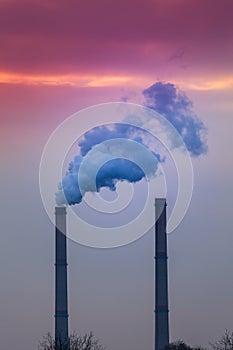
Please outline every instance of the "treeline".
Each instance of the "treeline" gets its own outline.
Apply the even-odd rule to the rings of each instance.
[[[72,334],[69,338],[65,344],[58,340],[57,341],[49,334],[43,338],[38,347],[38,350],[107,350],[105,346],[101,344],[101,342],[94,336],[92,332],[89,333],[82,336],[76,334]],[[211,350],[233,350],[233,332],[231,333],[226,330],[224,334],[219,341],[209,344]],[[184,341],[180,340],[169,344],[164,350],[206,350],[208,349],[201,346],[194,346],[194,347],[187,345]]]
[[[209,346],[211,350],[233,350],[233,331],[231,334],[230,332],[226,330],[224,334],[219,341],[217,341],[214,343],[209,343]],[[207,348],[200,346],[194,346],[194,347],[187,345],[184,341],[180,340],[179,340],[168,345],[164,350],[207,350]]]

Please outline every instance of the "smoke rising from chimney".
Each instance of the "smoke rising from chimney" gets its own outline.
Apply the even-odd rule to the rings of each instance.
[[[150,151],[139,139],[135,140],[129,140],[125,138],[120,138],[120,134],[117,132],[118,138],[108,138],[100,144],[96,144],[88,149],[84,156],[80,155],[76,156],[70,164],[67,172],[60,185],[60,190],[56,195],[56,200],[58,205],[62,205],[66,202],[70,205],[79,204],[82,200],[83,195],[87,192],[99,192],[102,187],[106,187],[115,192],[117,182],[124,180],[133,183],[140,181],[144,176],[148,179],[155,175],[158,167],[157,163],[162,161],[159,154]],[[105,129],[105,136],[113,133],[105,126],[91,131],[92,136],[96,131],[98,136],[102,133],[99,131]],[[121,124],[115,124],[117,129],[121,129]],[[87,136],[92,141],[92,137]],[[93,179],[95,180],[93,184]]]
[[[143,130],[145,126],[147,130],[157,126],[153,124],[154,120],[146,119],[140,124],[140,128],[130,124],[130,117],[132,120],[135,116],[128,116],[125,120],[126,124],[120,123],[99,126],[92,129],[85,133],[82,139],[78,141],[80,152],[69,165],[67,172],[59,185],[59,190],[56,194],[56,199],[57,205],[72,205],[80,203],[85,192],[99,191],[103,187],[107,187],[111,190],[115,191],[117,182],[125,180],[132,183],[140,181],[144,177],[156,176],[157,169],[152,161],[151,167],[154,170],[147,173],[138,166],[137,163],[123,157],[123,151],[120,139],[132,140],[147,148],[150,146],[151,137],[147,131]],[[204,125],[195,114],[192,109],[192,103],[185,94],[177,89],[174,84],[158,82],[142,92],[145,98],[145,106],[154,110],[162,115],[174,126],[181,136],[187,148],[192,156],[198,156],[207,152],[207,146],[205,141],[206,129]],[[81,191],[79,185],[78,176],[81,165],[91,150],[95,151],[89,160],[94,165],[89,167],[89,172],[86,177],[85,191]],[[96,168],[96,162],[105,163],[99,170],[96,176],[96,185],[95,189],[89,186],[88,179],[92,178],[91,171]],[[160,152],[159,146],[158,149],[152,151],[154,157],[157,162],[163,162],[164,158]],[[106,145],[97,148],[97,146],[110,139],[114,147],[106,147]],[[134,142],[128,151],[132,155],[138,151]],[[171,139],[171,146],[175,148],[181,145],[176,144],[177,140],[172,141],[172,135],[168,135]],[[143,151],[141,156],[144,157]]]

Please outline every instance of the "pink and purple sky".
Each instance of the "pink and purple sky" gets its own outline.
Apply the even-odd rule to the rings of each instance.
[[[9,0],[0,0],[1,65],[0,78],[2,83],[35,86],[82,87],[145,86],[159,79],[177,81],[186,89],[208,90],[230,88],[233,83],[233,79],[231,70],[233,57],[232,36],[233,27],[232,20],[232,1],[226,0],[221,2],[190,0],[157,0],[136,1],[132,2],[120,0],[83,1],[77,0],[56,2],[52,0],[38,1],[23,0],[19,1]]]
[[[141,91],[158,81],[174,83],[193,101],[195,112],[208,128],[209,153],[193,161],[195,176],[193,199],[187,216],[170,240],[171,340],[183,339],[193,345],[206,345],[221,336],[227,327],[232,332],[233,312],[232,304],[233,284],[231,267],[233,262],[232,247],[233,241],[231,215],[233,189],[232,184],[233,114],[233,2],[229,0],[84,0],[0,0],[0,96],[2,192],[2,231],[0,249],[1,264],[0,277],[3,285],[0,296],[2,307],[0,322],[2,349],[7,350],[21,344],[20,350],[32,350],[44,333],[53,330],[53,229],[44,211],[39,194],[38,177],[39,162],[43,148],[53,129],[70,115],[82,108],[99,103],[124,100],[141,103]],[[70,286],[71,324],[73,329],[89,332],[89,326],[112,350],[132,348],[136,350],[153,347],[153,299],[152,282],[153,274],[151,236],[147,235],[133,245],[107,252],[97,251],[70,243]]]

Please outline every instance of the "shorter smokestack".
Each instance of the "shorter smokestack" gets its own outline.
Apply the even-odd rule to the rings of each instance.
[[[167,264],[167,252],[166,213],[166,198],[158,198],[155,202],[156,215],[155,236],[155,350],[163,350],[169,343],[169,338],[168,297],[168,287]]]
[[[55,210],[56,223],[55,234],[55,250],[56,248],[55,257],[55,335],[56,349],[59,348],[58,344],[67,344],[68,340],[68,307],[67,284],[67,259],[66,236],[66,207],[56,207]]]

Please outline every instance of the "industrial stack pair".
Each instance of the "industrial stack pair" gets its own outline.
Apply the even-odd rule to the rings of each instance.
[[[159,198],[155,200],[156,213],[155,234],[155,350],[163,350],[169,343],[168,290],[167,256],[166,209],[166,199],[163,198]],[[56,223],[55,234],[56,247],[55,260],[55,338],[56,344],[60,343],[67,344],[68,340],[68,306],[67,283],[67,248],[66,225],[66,207],[56,207],[55,210]]]

